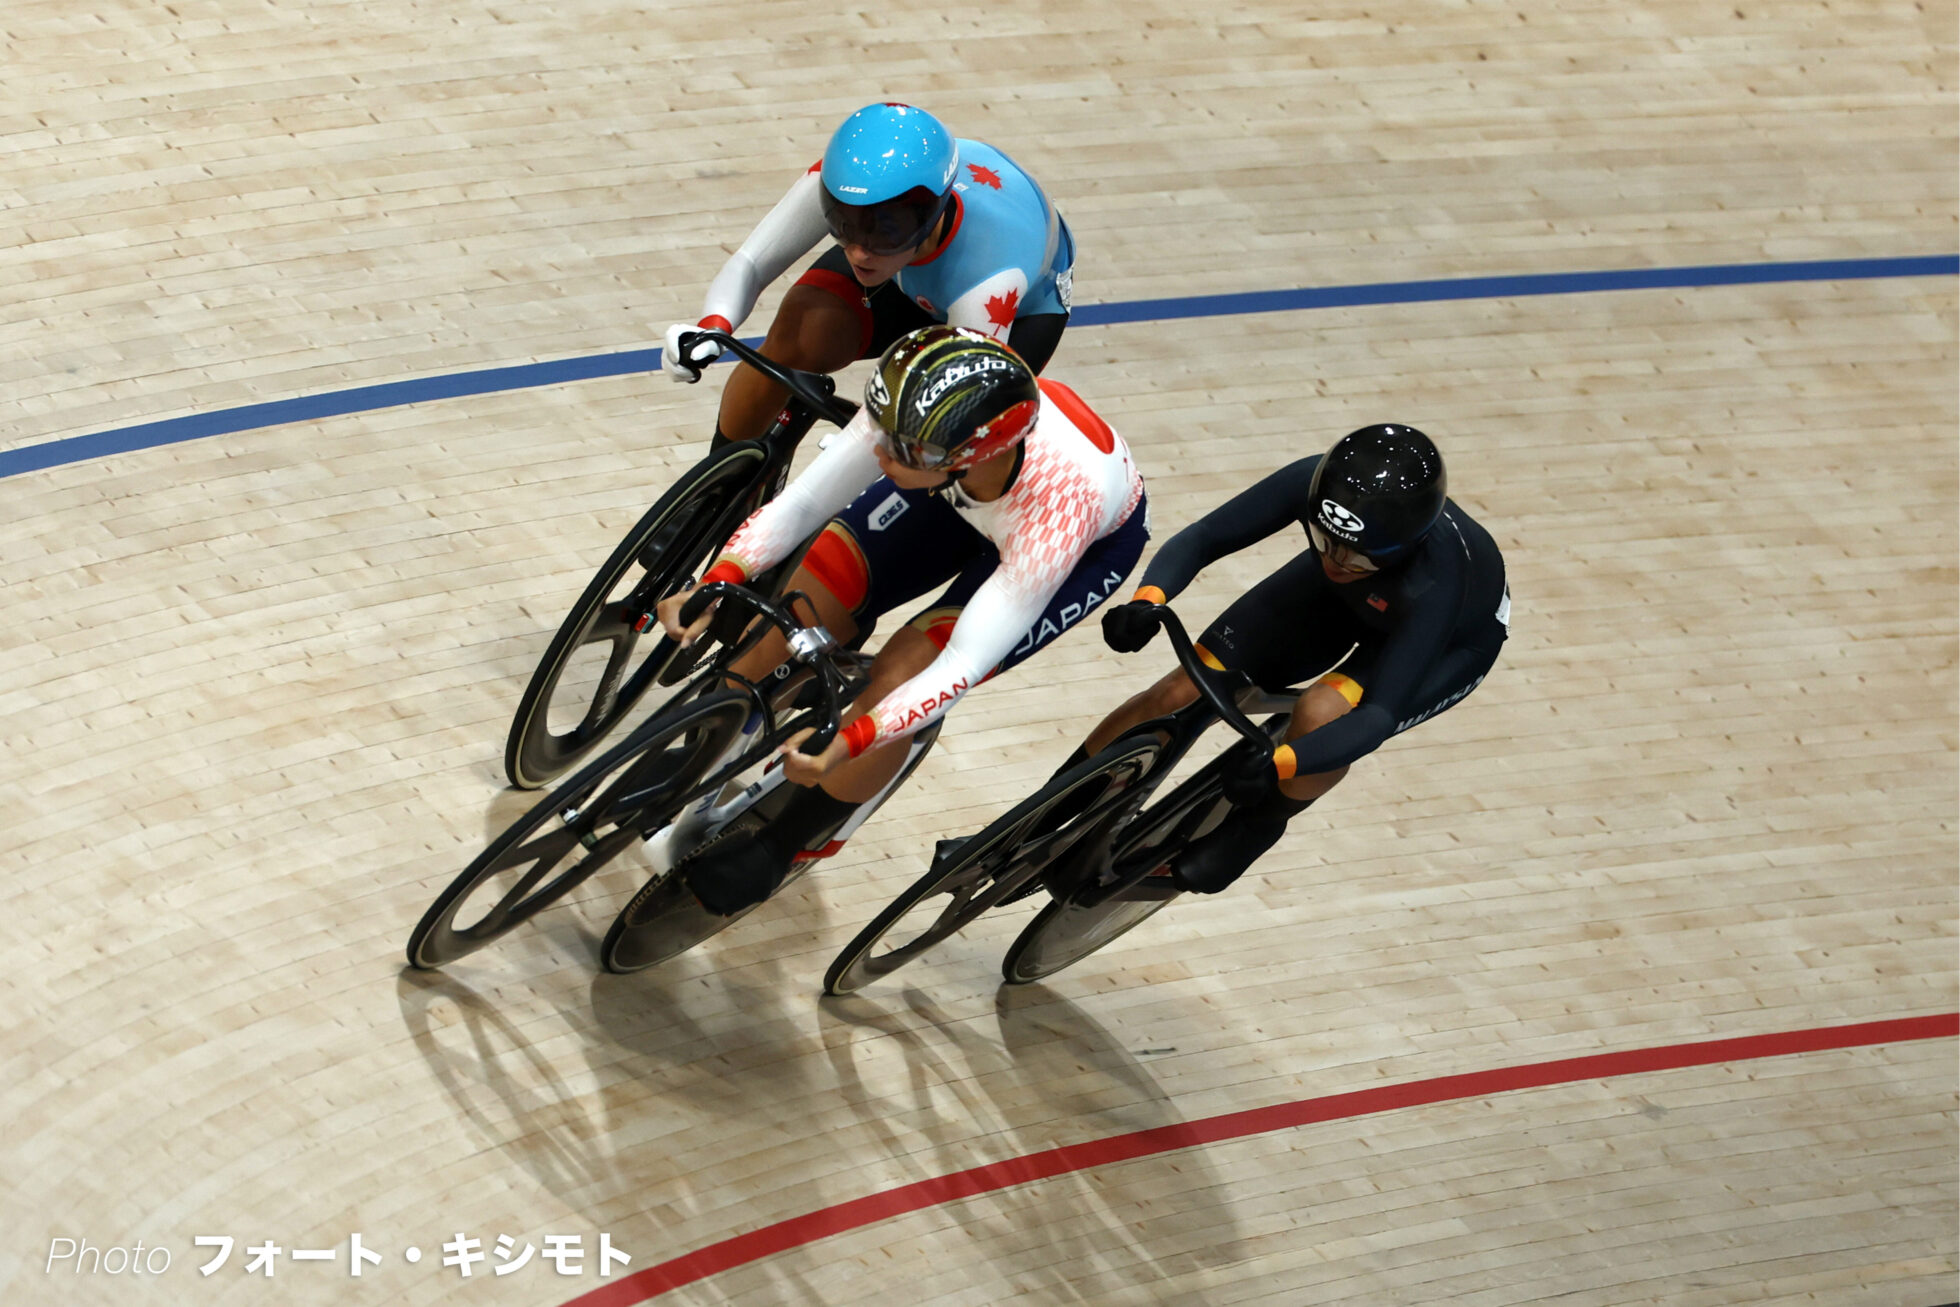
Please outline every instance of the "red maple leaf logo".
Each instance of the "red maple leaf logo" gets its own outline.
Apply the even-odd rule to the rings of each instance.
[[[992,296],[987,299],[985,306],[989,321],[997,327],[1005,327],[1011,324],[1014,320],[1019,298],[1019,290],[1011,289],[1003,296]]]
[[[998,174],[983,166],[972,164],[967,164],[968,169],[975,183],[987,186],[998,191],[1002,189],[1002,180]]]

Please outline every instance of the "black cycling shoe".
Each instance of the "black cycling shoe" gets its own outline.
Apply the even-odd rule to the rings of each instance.
[[[1217,828],[1189,845],[1171,867],[1171,878],[1179,889],[1189,892],[1215,894],[1229,887],[1278,841],[1287,826],[1286,816],[1260,809],[1232,811]]]
[[[733,829],[720,838],[710,842],[680,864],[676,871],[703,907],[719,916],[731,916],[762,903],[780,887],[789,872],[788,862],[752,829]]]

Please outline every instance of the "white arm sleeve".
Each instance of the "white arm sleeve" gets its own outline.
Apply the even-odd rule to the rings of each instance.
[[[961,610],[944,650],[926,669],[882,699],[868,712],[876,731],[861,747],[913,732],[939,716],[1006,658],[1030,632],[1096,536],[1098,499],[1083,477],[1049,491],[1045,508],[1015,540],[1001,544],[1001,563]]]
[[[926,669],[882,698],[868,713],[876,727],[869,744],[911,734],[942,715],[1010,653],[1039,618],[1049,596],[1022,596],[997,573],[977,589],[957,620],[946,647]]]
[[[750,315],[762,290],[810,250],[828,233],[820,200],[821,179],[814,169],[801,176],[716,274],[704,299],[701,318],[720,317],[736,328]]]
[[[730,540],[720,557],[737,563],[749,577],[781,560],[825,523],[840,512],[880,476],[876,453],[875,424],[867,411],[861,410],[848,426],[831,438],[815,460],[774,500],[755,511]]]

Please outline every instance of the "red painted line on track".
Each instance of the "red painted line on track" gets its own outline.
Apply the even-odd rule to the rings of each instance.
[[[902,1186],[787,1219],[648,1267],[569,1301],[563,1307],[631,1307],[673,1289],[793,1248],[894,1217],[996,1190],[1116,1162],[1313,1124],[1406,1108],[1618,1076],[1893,1043],[1960,1036],[1960,1013],[1935,1015],[1601,1054],[1443,1077],[1273,1105],[1053,1148]]]

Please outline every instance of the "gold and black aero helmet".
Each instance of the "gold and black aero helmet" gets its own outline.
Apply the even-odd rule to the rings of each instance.
[[[1011,348],[975,330],[935,324],[903,336],[886,351],[866,387],[865,406],[883,433],[884,442],[895,461],[917,470],[954,471],[968,468],[1018,444],[1034,426],[1041,398],[1032,370]]]
[[[1309,533],[1323,553],[1333,548],[1360,556],[1378,568],[1399,561],[1430,531],[1445,507],[1447,482],[1443,459],[1430,438],[1415,428],[1399,423],[1381,423],[1355,430],[1334,443],[1317,466],[1310,485]]]

